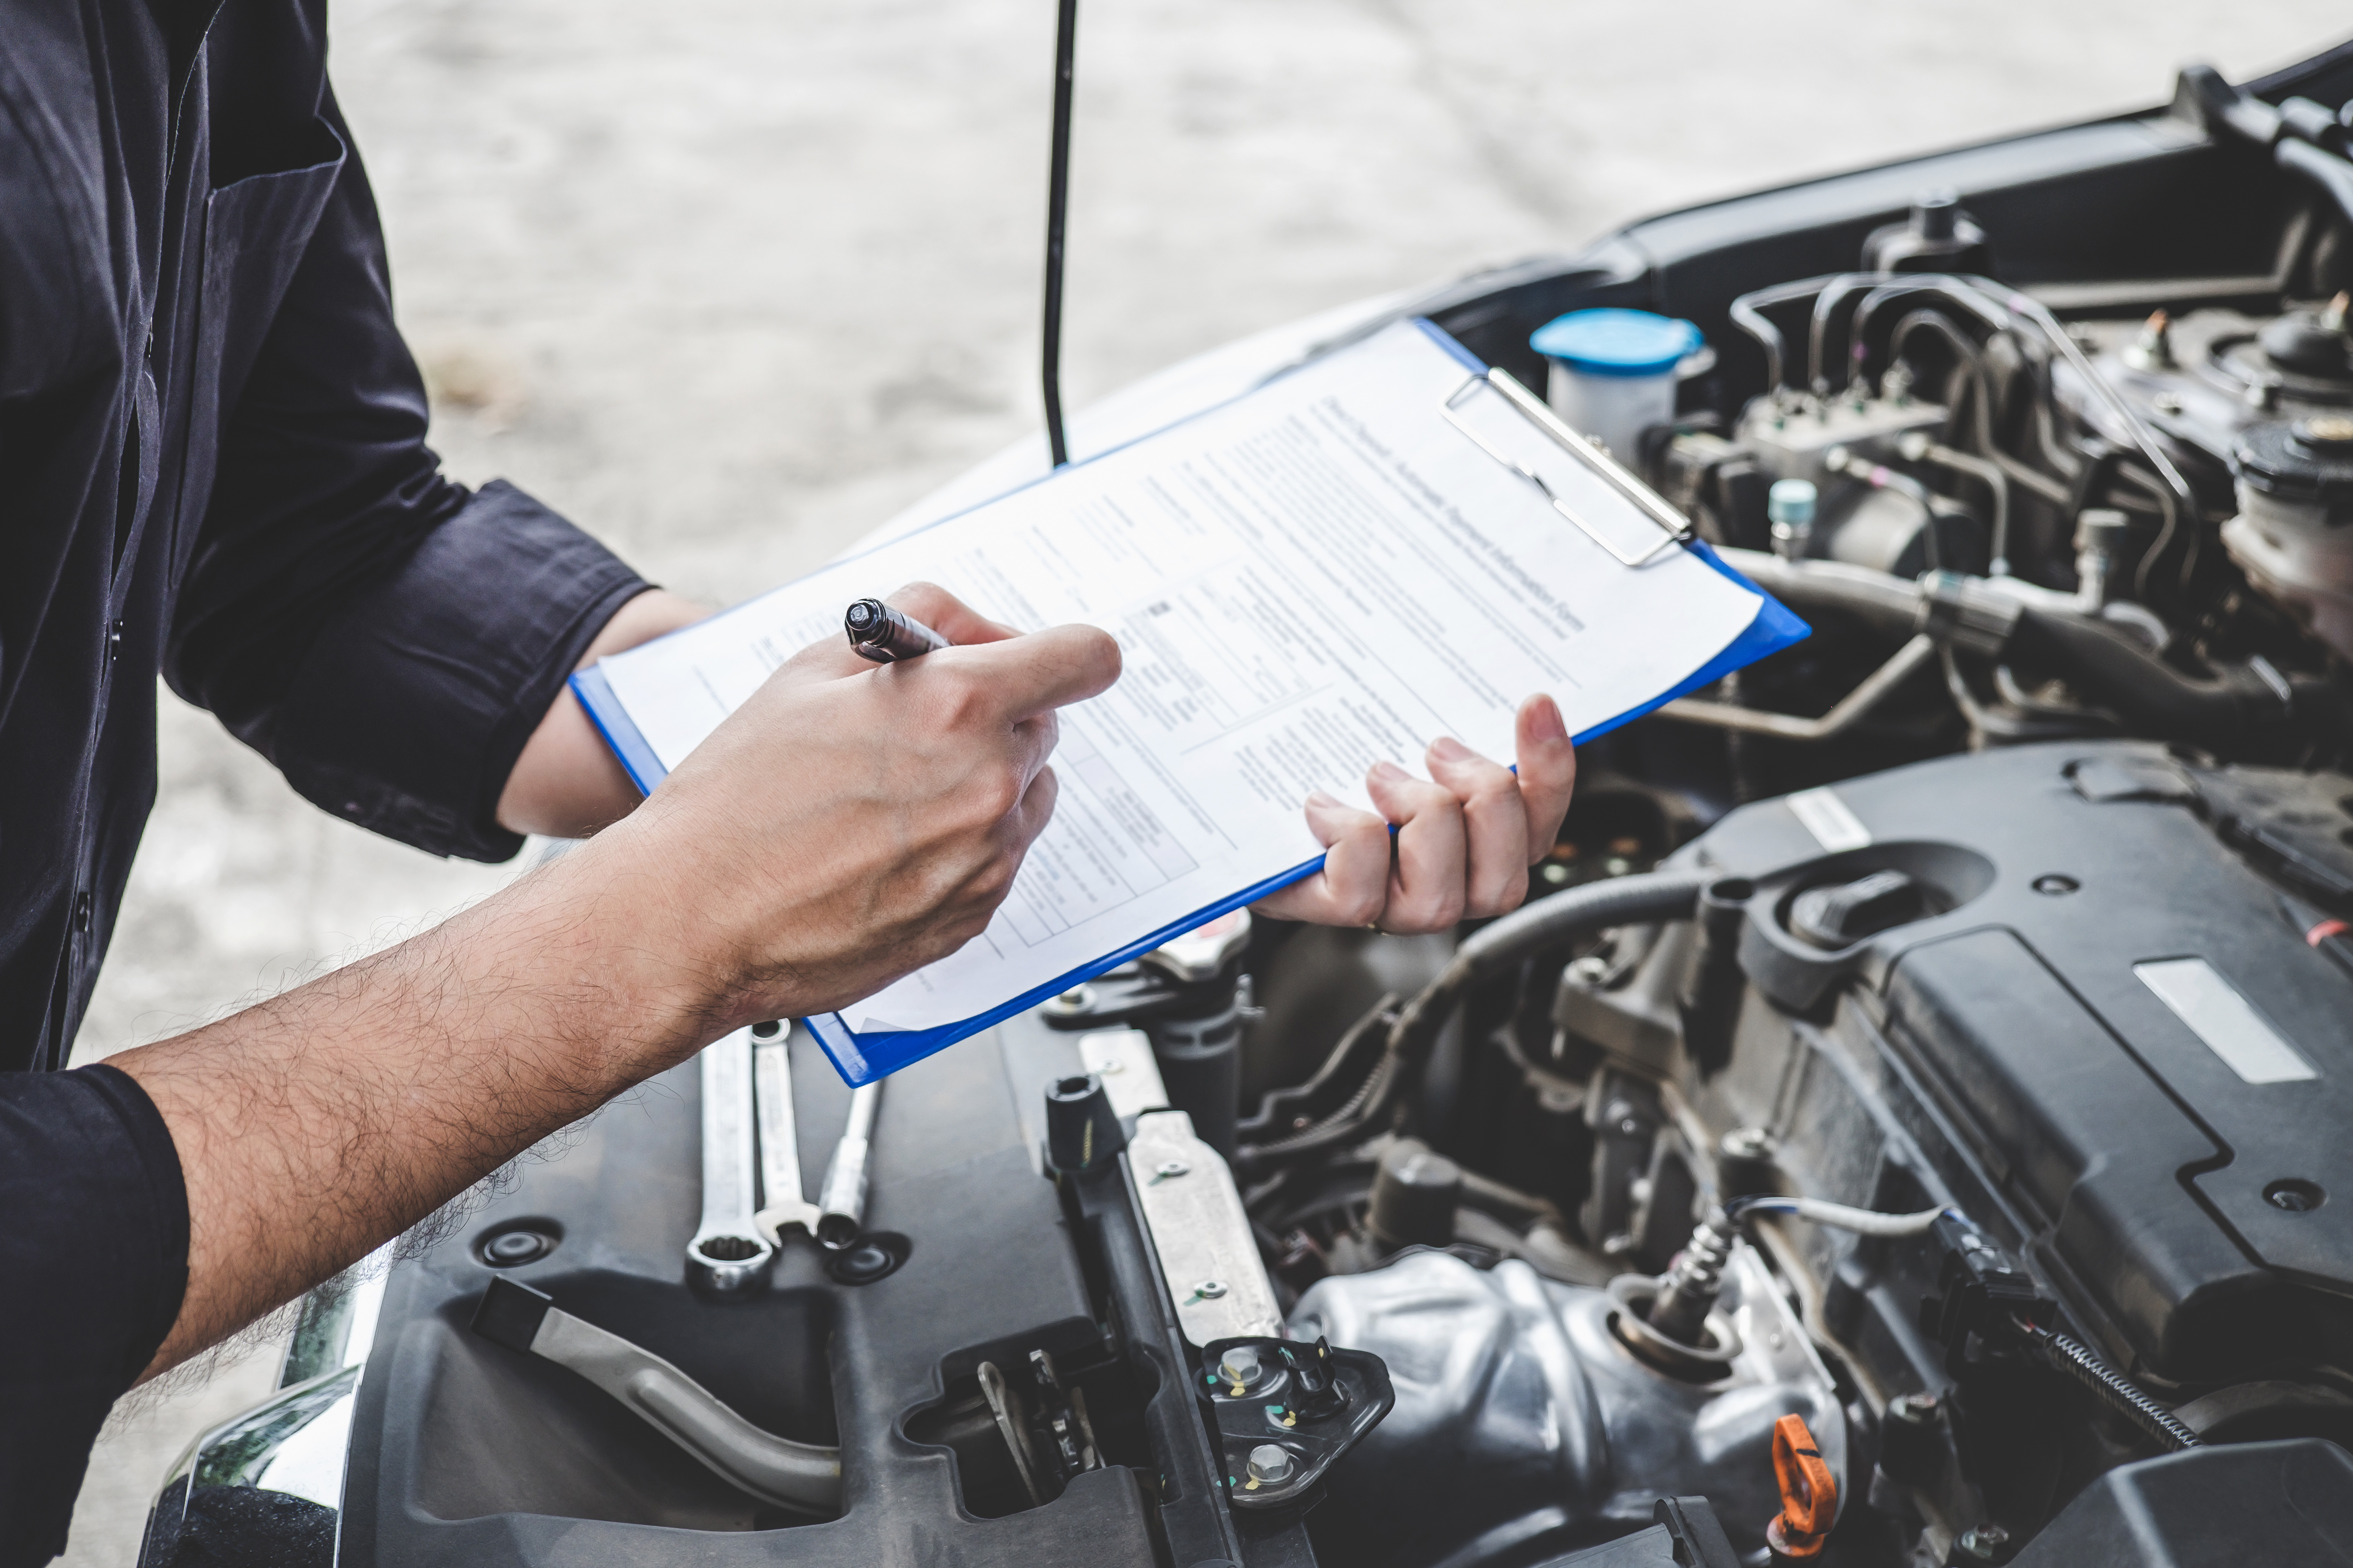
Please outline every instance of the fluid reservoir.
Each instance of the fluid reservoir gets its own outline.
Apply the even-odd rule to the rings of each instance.
[[[1591,309],[1563,314],[1533,334],[1530,345],[1548,361],[1548,403],[1570,427],[1601,441],[1622,465],[1640,468],[1641,431],[1673,419],[1677,366],[1702,345],[1702,333],[1693,323],[1644,311],[1622,309]]]
[[[2252,426],[2242,433],[2232,453],[2241,512],[2223,525],[2221,535],[2224,546],[2255,586],[2286,606],[2338,655],[2353,658],[2353,417],[2328,414]]]

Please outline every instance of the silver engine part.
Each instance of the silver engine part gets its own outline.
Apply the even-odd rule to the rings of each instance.
[[[1831,1375],[1752,1248],[1740,1243],[1728,1258],[1716,1310],[1739,1339],[1725,1376],[1700,1384],[1668,1375],[1635,1355],[1614,1325],[1621,1309],[1608,1290],[1550,1281],[1516,1258],[1482,1270],[1445,1251],[1413,1250],[1370,1272],[1324,1279],[1303,1294],[1289,1323],[1290,1334],[1372,1351],[1387,1363],[1397,1394],[1396,1409],[1332,1479],[1332,1521],[1401,1562],[1487,1561],[1507,1548],[1535,1555],[1614,1537],[1648,1522],[1660,1495],[1706,1495],[1736,1547],[1761,1550],[1766,1523],[1778,1510],[1771,1453],[1774,1423],[1791,1413],[1804,1417],[1845,1495],[1846,1424]]]

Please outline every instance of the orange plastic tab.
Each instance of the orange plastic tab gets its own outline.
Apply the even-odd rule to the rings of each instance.
[[[1784,1510],[1778,1520],[1789,1545],[1780,1548],[1788,1556],[1810,1556],[1820,1550],[1821,1537],[1830,1530],[1837,1513],[1838,1485],[1803,1417],[1793,1414],[1780,1417],[1774,1427],[1772,1456]]]

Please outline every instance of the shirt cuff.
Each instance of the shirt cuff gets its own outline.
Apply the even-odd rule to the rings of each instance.
[[[0,1073],[0,1516],[11,1539],[0,1560],[39,1562],[61,1549],[92,1444],[111,1405],[147,1366],[180,1313],[186,1282],[188,1213],[181,1164],[164,1121],[135,1079],[103,1064],[69,1071]]]
[[[282,772],[299,791],[336,816],[436,854],[491,861],[511,858],[523,840],[495,822],[496,805],[522,748],[595,637],[620,605],[650,585],[596,541],[520,489],[498,480],[478,491],[460,511],[431,532],[402,568],[353,599],[329,623],[307,655],[280,710],[272,748]]]

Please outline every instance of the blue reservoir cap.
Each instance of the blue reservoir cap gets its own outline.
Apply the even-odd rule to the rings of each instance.
[[[1574,311],[1557,318],[1531,335],[1530,345],[1542,355],[1563,362],[1580,373],[1610,377],[1646,377],[1670,373],[1679,362],[1701,346],[1704,335],[1694,323],[1641,310],[1605,308]]]
[[[1817,488],[1810,481],[1799,479],[1781,479],[1771,485],[1767,497],[1767,515],[1771,522],[1810,527],[1814,520],[1818,499]]]

